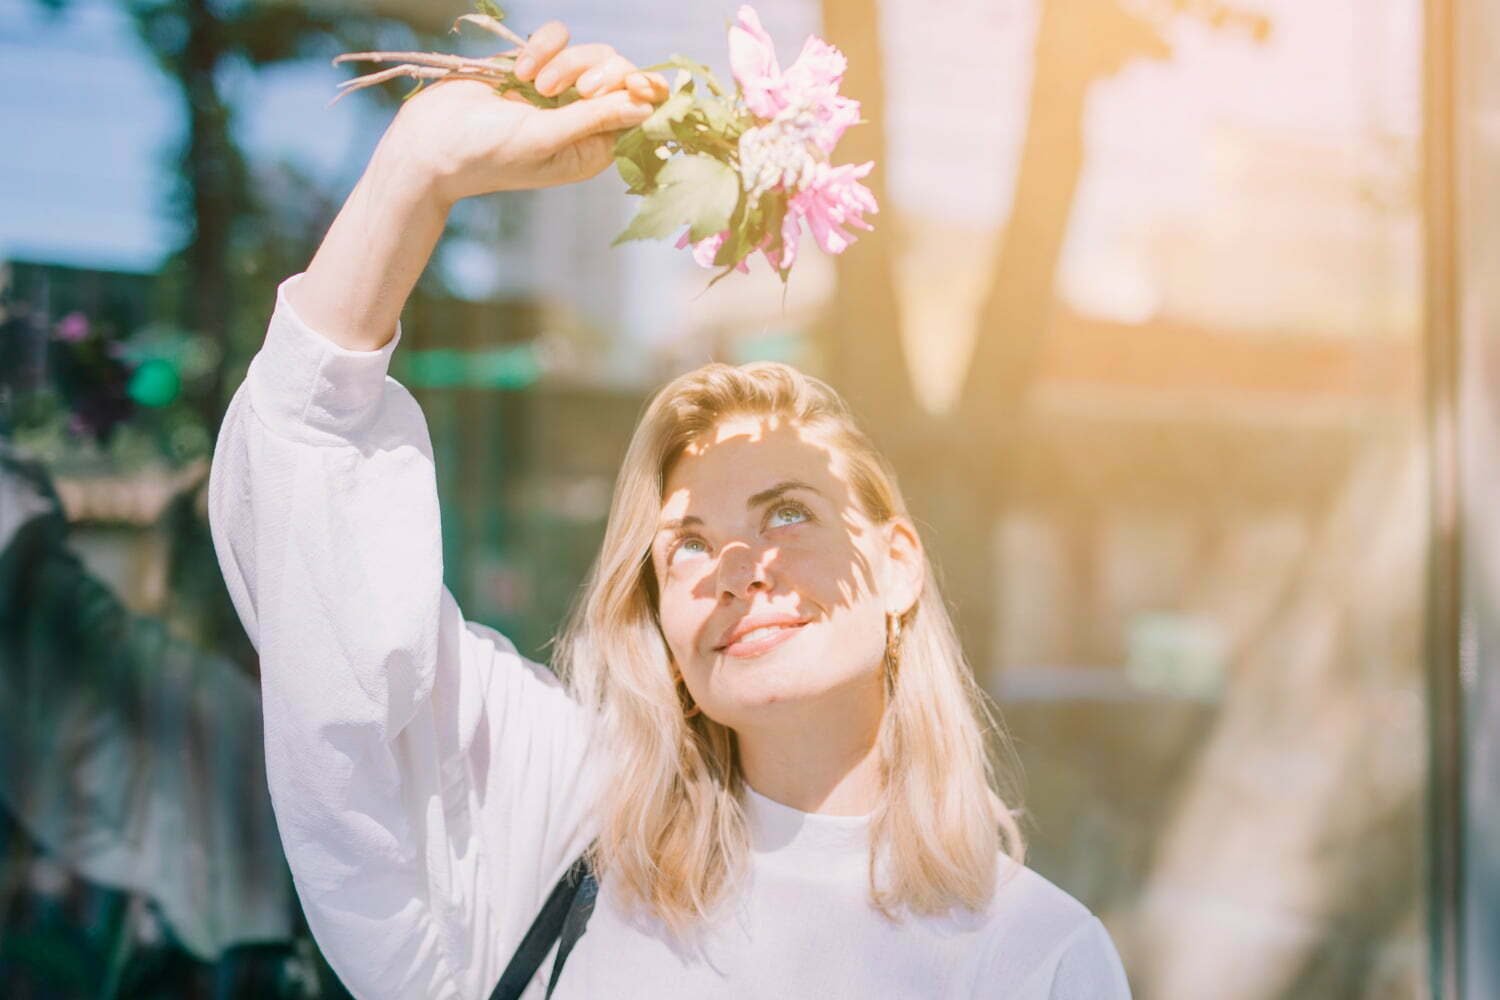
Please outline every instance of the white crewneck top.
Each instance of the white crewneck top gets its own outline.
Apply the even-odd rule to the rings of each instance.
[[[356,997],[485,1000],[554,883],[595,835],[593,770],[585,753],[593,721],[546,668],[523,657],[501,633],[465,619],[442,581],[440,522],[431,443],[423,413],[409,392],[386,373],[402,329],[380,351],[348,351],[306,325],[286,302],[295,274],[281,284],[265,341],[225,413],[212,464],[209,504],[214,543],[230,594],[260,657],[267,776],[280,836],[310,928],[333,968]],[[807,814],[746,789],[753,857],[744,889],[689,946],[672,938],[654,916],[622,910],[606,873],[591,920],[560,974],[556,999],[992,997],[1008,1000],[1120,1000],[1130,993],[1117,953],[1102,925],[1085,907],[1029,869],[1002,860],[1003,880],[984,912],[887,921],[868,904],[867,818]],[[540,998],[551,970],[548,960],[526,993]]]

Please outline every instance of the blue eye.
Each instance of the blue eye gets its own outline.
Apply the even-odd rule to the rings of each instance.
[[[797,503],[783,503],[771,511],[771,516],[770,521],[774,523],[776,518],[780,515],[789,511],[793,513],[803,520],[809,520],[811,516],[809,511],[803,506]]]
[[[693,554],[693,550],[689,550],[689,546],[697,545],[702,547],[700,551],[706,552],[707,546],[703,539],[696,536],[688,536],[679,541],[679,542],[672,551],[671,556],[673,559],[679,554]]]
[[[766,527],[784,527],[815,520],[810,510],[799,502],[784,502],[770,509],[766,521]],[[701,537],[696,535],[684,535],[675,540],[667,555],[669,561],[674,560],[680,555],[705,555],[709,553],[708,543]],[[781,519],[783,515],[788,515],[787,519]]]

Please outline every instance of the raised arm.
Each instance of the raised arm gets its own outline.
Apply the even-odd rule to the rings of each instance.
[[[547,890],[589,838],[590,772],[583,765],[591,720],[543,667],[523,658],[503,635],[466,620],[443,582],[442,549],[433,454],[424,415],[412,396],[386,373],[401,336],[399,315],[456,199],[493,190],[563,182],[596,173],[608,163],[613,130],[639,121],[650,107],[620,90],[633,67],[602,49],[568,48],[560,27],[536,35],[537,66],[564,70],[536,83],[543,92],[563,90],[581,73],[603,68],[596,96],[549,112],[499,100],[484,83],[438,82],[404,105],[308,269],[282,282],[264,343],[224,416],[210,479],[210,516],[216,551],[234,604],[260,656],[267,776],[278,829],[309,926],[344,984],[358,997],[481,998],[488,993]]]
[[[611,163],[615,132],[639,124],[668,92],[661,75],[642,72],[605,45],[568,46],[567,29],[554,21],[536,32],[516,61],[516,75],[550,97],[575,86],[586,99],[552,110],[539,110],[519,99],[499,101],[488,84],[471,80],[441,81],[404,103],[289,300],[306,322],[345,348],[374,351],[390,340],[403,305],[432,254],[452,205],[461,198],[499,191],[554,186],[593,177]]]

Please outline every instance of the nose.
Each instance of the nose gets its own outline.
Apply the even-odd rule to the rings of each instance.
[[[721,598],[748,597],[755,592],[770,589],[771,581],[766,565],[766,554],[745,543],[732,543],[724,548],[721,554],[718,573],[718,588]]]

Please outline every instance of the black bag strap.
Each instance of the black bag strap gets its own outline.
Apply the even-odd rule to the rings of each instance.
[[[598,887],[584,851],[556,883],[515,952],[491,995],[489,1000],[518,1000],[533,978],[554,942],[558,942],[558,950],[547,992],[550,997],[568,953],[581,935],[592,912]]]
[[[553,964],[546,997],[550,999],[557,985],[564,963],[573,947],[584,932],[593,911],[599,885],[585,859],[579,858],[584,861],[579,886],[565,917],[559,941],[557,954]]]

